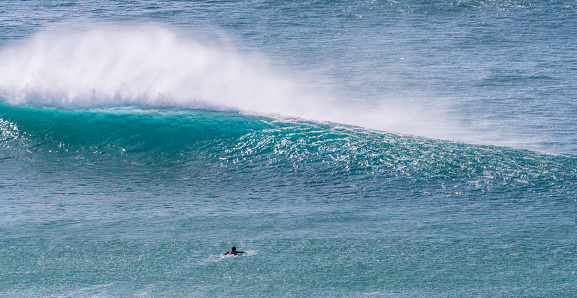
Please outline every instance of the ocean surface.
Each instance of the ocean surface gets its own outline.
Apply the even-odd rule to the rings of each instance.
[[[154,297],[163,296],[428,297],[577,296],[577,2],[548,0],[251,1],[155,1],[9,0],[0,2],[0,297]],[[236,257],[221,257],[232,245],[245,253]]]

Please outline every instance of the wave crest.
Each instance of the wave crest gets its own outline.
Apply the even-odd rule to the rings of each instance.
[[[355,90],[339,91],[340,87],[321,75],[295,75],[271,65],[264,57],[258,54],[240,52],[218,37],[194,38],[189,34],[155,24],[125,26],[93,24],[88,29],[69,24],[61,24],[41,31],[32,37],[0,49],[0,100],[12,105],[46,106],[69,109],[129,106],[160,108],[186,108],[235,111],[250,115],[292,117],[322,122],[329,121],[397,133],[486,144],[498,144],[502,134],[494,136],[482,127],[469,127],[451,115],[444,100],[430,100],[426,97],[413,99],[401,98],[356,98]],[[507,137],[505,144],[510,144],[512,138]]]

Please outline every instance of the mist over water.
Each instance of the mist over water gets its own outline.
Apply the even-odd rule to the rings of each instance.
[[[0,50],[0,61],[4,70],[0,76],[0,98],[12,105],[52,106],[67,109],[124,106],[215,109],[236,111],[248,114],[278,117],[295,117],[315,121],[328,121],[361,126],[372,129],[432,137],[460,139],[463,127],[456,130],[454,120],[445,115],[443,103],[422,104],[429,99],[416,98],[401,101],[396,98],[385,99],[359,98],[354,91],[345,89],[330,78],[281,67],[273,68],[271,61],[276,57],[268,58],[257,51],[239,52],[233,45],[214,34],[212,43],[187,33],[156,24],[125,26],[96,24],[77,28],[69,24],[54,26]]]

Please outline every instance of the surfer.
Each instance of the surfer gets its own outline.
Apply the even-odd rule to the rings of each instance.
[[[238,254],[242,254],[246,252],[242,251],[237,251],[235,246],[234,246],[230,249],[232,250],[227,251],[224,255],[224,256],[231,255],[236,256]]]

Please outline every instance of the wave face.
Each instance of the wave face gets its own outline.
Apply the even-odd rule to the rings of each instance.
[[[252,180],[251,175],[257,175],[259,180],[268,180],[267,185],[283,184],[283,175],[294,175],[295,183],[306,184],[309,179],[323,181],[330,190],[339,181],[354,184],[361,179],[376,179],[364,187],[377,187],[381,183],[402,182],[408,187],[413,183],[448,183],[470,191],[487,191],[501,188],[520,189],[535,187],[545,187],[552,191],[559,189],[558,181],[575,181],[575,158],[541,155],[537,153],[494,147],[487,147],[389,134],[334,124],[320,124],[296,120],[277,120],[234,113],[200,110],[181,110],[122,108],[94,109],[67,111],[53,108],[13,107],[3,104],[1,108],[2,126],[2,152],[5,157],[30,156],[24,159],[43,167],[59,163],[58,167],[68,165],[73,167],[104,170],[117,169],[120,175],[135,169],[153,166],[166,169],[159,172],[146,172],[150,179],[166,179],[165,175],[169,168],[173,179],[187,172],[214,170],[222,166],[249,169],[250,175],[242,179]],[[235,176],[236,172],[229,169],[220,172],[225,176]]]

